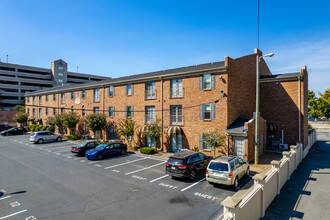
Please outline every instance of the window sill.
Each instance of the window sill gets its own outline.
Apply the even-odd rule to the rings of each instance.
[[[213,120],[211,119],[203,119],[204,122],[211,122]]]
[[[170,97],[170,99],[183,99],[185,97],[182,96],[180,97]]]
[[[204,89],[201,91],[211,91],[213,89]]]

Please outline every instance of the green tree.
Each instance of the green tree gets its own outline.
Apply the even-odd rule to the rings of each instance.
[[[25,106],[21,105],[17,105],[13,107],[13,110],[18,111],[25,111]]]
[[[63,134],[64,116],[64,114],[57,114],[54,116],[55,120],[54,124],[58,127],[60,134]]]
[[[319,99],[320,103],[319,102],[319,107],[322,113],[322,116],[325,116],[327,119],[330,118],[330,89],[328,89],[323,93],[319,93],[320,97]]]
[[[46,125],[54,126],[56,122],[56,121],[55,117],[51,116],[50,116],[48,117],[47,117],[46,121]]]
[[[18,123],[21,124],[26,123],[28,118],[28,114],[26,113],[18,113],[14,116],[14,120]]]
[[[147,128],[145,132],[144,131],[144,135],[148,136],[156,141],[156,144],[159,139],[162,133],[161,128],[161,124],[160,126],[161,120],[162,119],[155,119],[157,120],[147,125]]]
[[[71,130],[71,135],[73,135],[74,130],[80,119],[80,118],[77,114],[76,112],[69,112],[71,113],[64,114],[64,120],[63,124]]]
[[[203,139],[203,140],[205,144],[214,148],[214,155],[215,157],[216,148],[225,147],[226,145],[226,135],[220,134],[218,129],[215,129],[215,130],[205,133],[203,133],[204,138]],[[229,153],[225,150],[223,150],[223,153],[226,152],[227,155]]]
[[[132,145],[132,141],[133,141],[132,137],[134,136],[135,131],[137,128],[135,121],[131,118],[127,118],[129,117],[119,120],[117,128],[117,133],[122,136],[127,140],[128,146],[131,150]]]
[[[106,128],[107,125],[106,116],[105,114],[97,113],[96,114],[92,114],[87,116],[85,120],[86,124],[87,127],[89,128],[96,134],[97,131],[101,131]],[[97,139],[99,139],[99,137],[97,134]]]
[[[319,93],[320,97],[318,98],[313,91],[308,91],[308,106],[309,114],[310,114],[314,117],[321,117],[325,116],[326,118],[330,118],[330,89],[328,89],[323,93]]]

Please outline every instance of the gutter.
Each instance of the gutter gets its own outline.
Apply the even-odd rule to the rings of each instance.
[[[288,80],[294,81],[298,80],[298,78],[302,78],[303,76],[303,74],[300,74],[300,76],[299,74],[297,79],[297,76],[279,77],[281,78],[266,78],[260,79],[260,83],[271,82],[290,81]]]
[[[191,76],[198,75],[203,73],[212,71],[221,70],[221,74],[227,71],[227,67],[225,65],[224,67],[220,67],[207,69],[200,71],[190,71],[178,73],[169,74],[157,76],[147,77],[139,79],[131,79],[133,80],[127,79],[115,82],[108,82],[102,83],[102,80],[99,84],[95,84],[88,86],[83,86],[83,84],[77,85],[77,87],[74,87],[62,89],[51,90],[43,92],[31,93],[26,95],[26,96],[30,96],[44,94],[53,93],[58,91],[65,92],[80,89],[89,89],[96,88],[102,86],[107,87],[105,86],[116,85],[120,85],[125,84],[128,82],[132,83],[143,82],[155,79],[161,78],[165,79],[167,78],[171,78],[174,76],[178,76],[191,75]]]

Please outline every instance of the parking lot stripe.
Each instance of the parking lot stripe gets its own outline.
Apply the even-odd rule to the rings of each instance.
[[[169,176],[170,175],[164,175],[164,176],[151,180],[150,183],[153,182],[157,181],[158,180],[162,179]]]
[[[127,175],[138,172],[148,169],[153,167],[158,166],[162,164],[164,164],[164,162],[159,163],[148,167],[147,167],[137,170],[127,173],[124,174]]]
[[[71,153],[69,154],[61,155],[64,156],[74,155]]]
[[[100,162],[101,161],[91,161],[93,162],[88,162],[88,164],[92,164]]]
[[[23,210],[22,210],[18,212],[14,213],[11,214],[6,216],[0,217],[0,220],[3,219],[5,219],[9,217],[14,216],[16,215],[27,211],[27,209]]]
[[[7,198],[8,198],[12,197],[10,195],[2,198],[0,198],[0,200],[3,200]]]
[[[168,160],[165,160],[158,158],[150,156],[149,157],[150,159],[159,160],[160,161],[164,161],[164,162]],[[137,154],[132,154],[133,156],[144,157],[145,157],[145,156]]]
[[[181,190],[182,191],[184,191],[192,187],[205,180],[207,179],[205,178],[202,179],[198,181],[199,182],[194,183],[187,187]]]
[[[74,160],[77,160],[84,159],[86,158],[74,158]]]
[[[135,162],[140,161],[146,159],[150,158],[149,157],[145,157],[143,158],[139,158],[141,159],[134,160],[119,164],[107,167],[103,168],[106,169],[110,169],[111,168],[120,166]]]
[[[70,152],[70,150],[64,150],[60,151],[50,151],[53,153],[68,152]]]

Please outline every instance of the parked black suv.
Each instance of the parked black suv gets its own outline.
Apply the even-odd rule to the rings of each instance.
[[[213,158],[204,154],[199,152],[187,151],[182,151],[184,152],[176,153],[170,157],[166,163],[166,173],[172,176],[173,177],[177,177],[184,178],[195,179],[197,173],[199,173],[205,171],[209,163]]]

